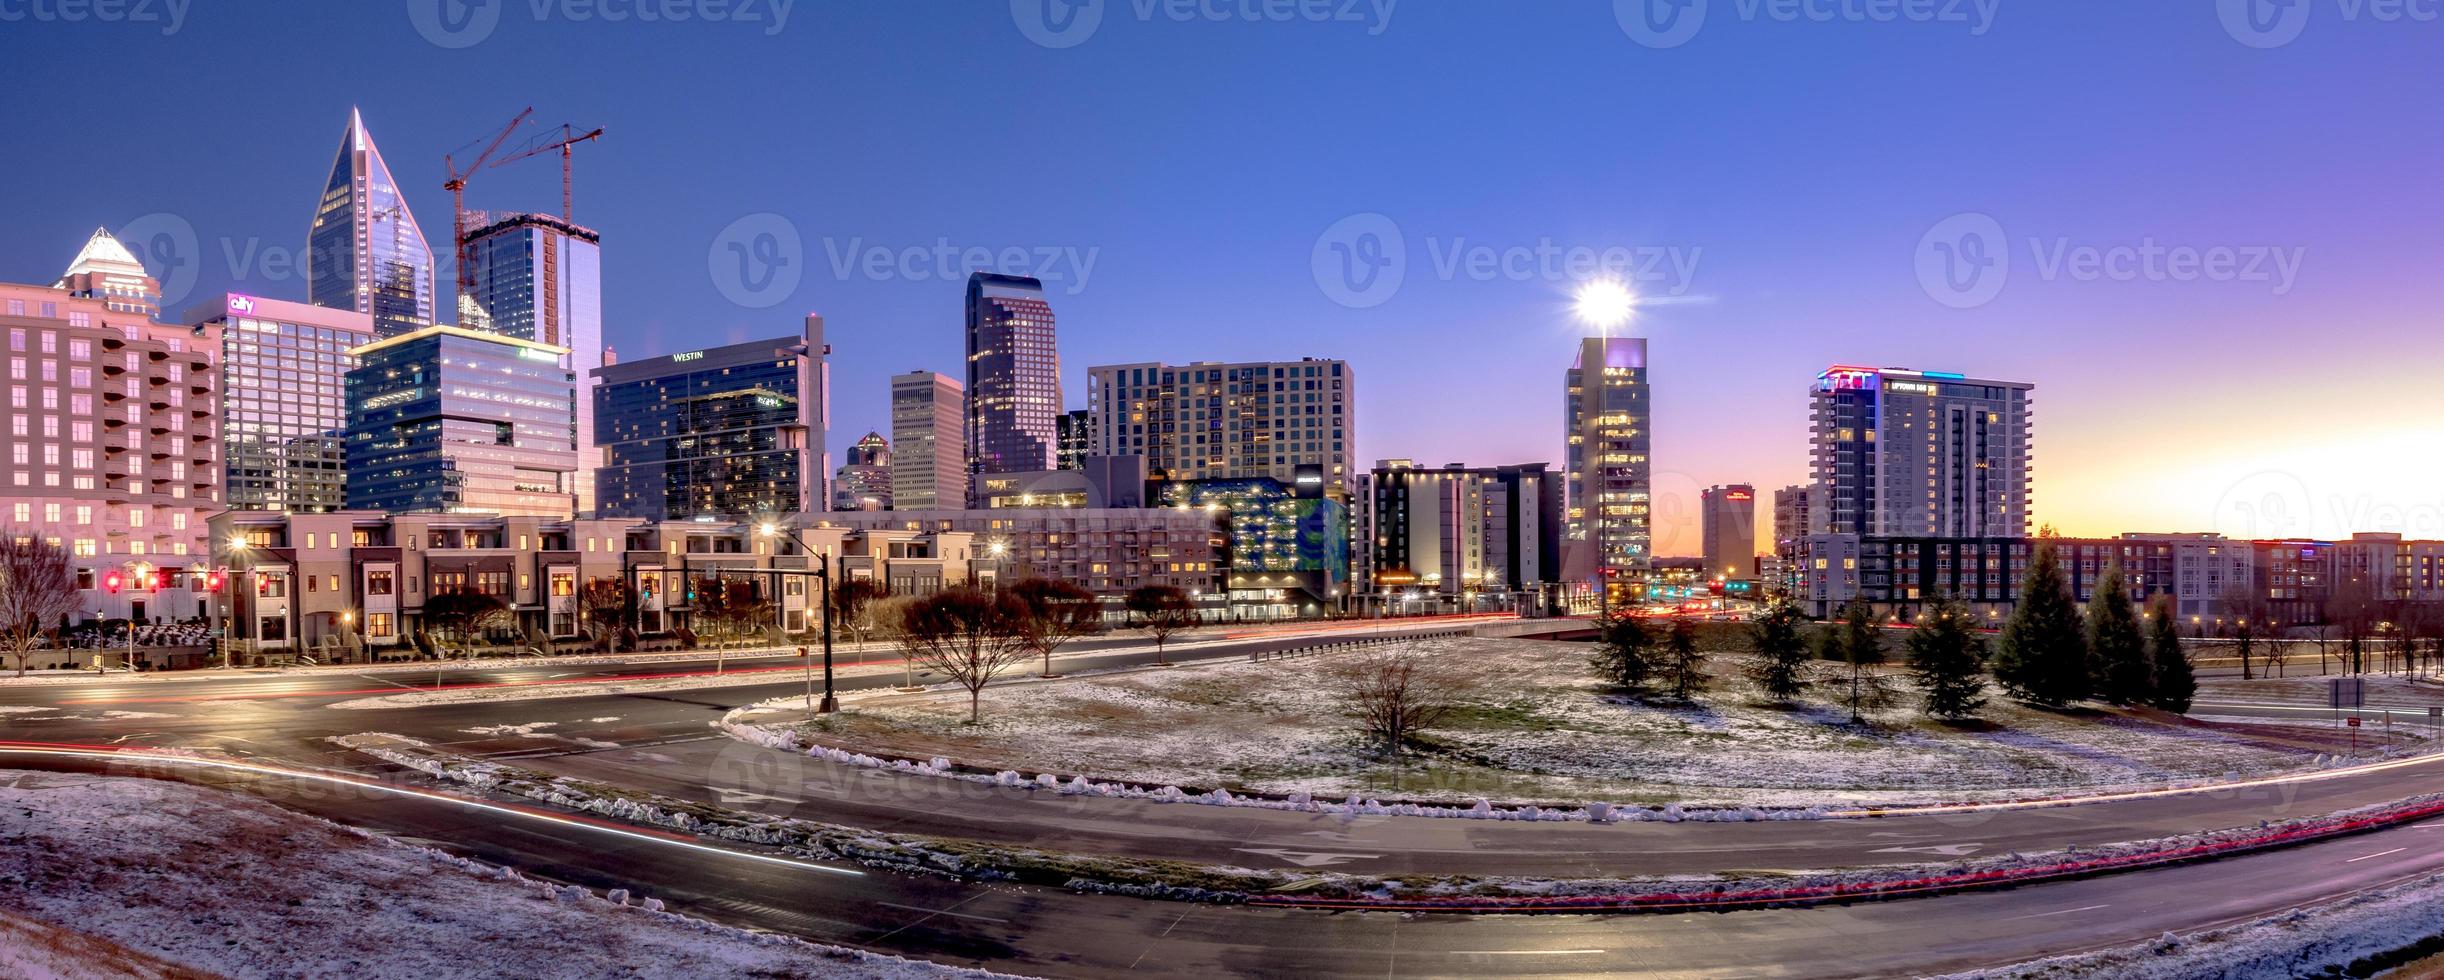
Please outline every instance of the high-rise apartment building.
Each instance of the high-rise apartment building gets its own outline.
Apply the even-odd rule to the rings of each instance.
[[[848,450],[845,463],[835,476],[832,509],[838,511],[876,511],[892,509],[893,500],[891,451],[888,441],[878,432],[869,432]]]
[[[354,108],[311,222],[305,270],[310,304],[369,314],[379,337],[386,338],[421,329],[435,322],[435,283],[432,253],[389,169]]]
[[[469,232],[471,297],[490,319],[492,331],[570,350],[562,366],[580,378],[577,405],[577,505],[579,514],[595,513],[594,469],[602,463],[595,436],[594,369],[602,364],[603,351],[599,233],[546,214],[493,215],[493,220]]]
[[[560,366],[567,349],[453,326],[437,326],[381,340],[356,350],[360,365],[348,374],[347,509],[405,513],[482,513],[566,520],[574,515],[575,418],[573,374]]]
[[[1314,467],[1331,485],[1345,490],[1353,483],[1356,428],[1354,374],[1344,361],[1309,358],[1290,362],[1196,363],[1175,367],[1154,362],[1089,368],[1090,455],[1145,455],[1150,472],[1156,479],[1197,480],[1270,478],[1286,485],[1296,482],[1301,467]]]
[[[1652,567],[1651,482],[1651,428],[1646,341],[1641,338],[1592,337],[1583,339],[1576,361],[1566,374],[1565,421],[1566,459],[1569,487],[1567,536],[1575,555],[1567,560],[1573,578],[1615,578],[1642,574]]]
[[[98,227],[53,287],[69,291],[70,296],[100,300],[112,311],[159,319],[161,299],[159,284],[128,249],[105,229]]]
[[[5,427],[0,427],[0,527],[13,534],[38,537],[71,553],[85,602],[80,618],[186,618],[199,614],[197,577],[207,563],[205,520],[220,508],[218,442],[213,426],[220,387],[212,359],[215,334],[156,323],[143,311],[116,309],[105,297],[79,297],[64,289],[0,283],[0,331],[6,334]],[[114,595],[105,585],[115,572],[124,586]]]
[[[2026,536],[2030,530],[2030,384],[1972,379],[1960,374],[1835,366],[1818,377],[1811,395],[1811,463],[1820,514],[1810,516],[1819,532],[1856,535],[1965,538]]]
[[[1750,485],[1727,485],[1708,488],[1701,493],[1701,535],[1706,575],[1731,580],[1749,580],[1757,576],[1755,524],[1755,488]]]
[[[965,510],[969,481],[966,463],[963,389],[957,380],[933,372],[917,371],[894,377],[891,384],[892,456],[892,505],[895,510]]]
[[[654,520],[749,519],[827,510],[829,459],[825,446],[829,400],[828,346],[822,318],[809,315],[800,334],[603,366],[593,371],[600,464],[595,476],[599,515]]]
[[[977,271],[969,281],[966,302],[966,447],[968,472],[978,474],[1050,470],[1057,466],[1058,418],[1064,410],[1053,313],[1038,279]]]
[[[314,513],[344,509],[347,495],[345,435],[348,424],[347,373],[358,365],[354,351],[376,340],[372,318],[368,314],[231,293],[191,310],[184,319],[219,340],[218,367],[224,393],[217,422],[225,467],[224,492],[229,509]]]

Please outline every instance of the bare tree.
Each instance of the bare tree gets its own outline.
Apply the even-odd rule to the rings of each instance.
[[[1090,591],[1072,582],[1035,577],[1017,582],[1007,590],[1018,602],[1023,614],[1019,626],[1025,643],[1042,658],[1042,677],[1053,677],[1051,659],[1057,649],[1075,639],[1101,632],[1103,622],[1102,602]]]
[[[1358,726],[1361,735],[1387,755],[1398,755],[1418,731],[1436,726],[1455,710],[1468,687],[1464,675],[1413,647],[1375,647],[1354,655],[1331,672],[1332,691]]]
[[[1125,607],[1135,618],[1136,627],[1146,631],[1157,643],[1157,665],[1167,665],[1164,655],[1164,646],[1173,634],[1196,626],[1200,616],[1186,593],[1173,585],[1146,585],[1133,590],[1126,596]]]
[[[970,696],[970,724],[980,723],[980,693],[1000,671],[1023,661],[1032,653],[1020,624],[1026,616],[1018,599],[1007,594],[959,587],[916,600],[907,610],[904,642],[913,651],[915,661],[966,689]]]
[[[423,616],[434,632],[458,642],[462,654],[471,658],[479,641],[491,634],[515,625],[515,617],[499,598],[477,590],[461,588],[434,595],[424,605]]]
[[[863,643],[872,639],[882,623],[875,617],[888,593],[885,587],[871,579],[851,578],[835,584],[831,589],[832,613],[836,627],[847,633],[856,642]]]
[[[2229,621],[2227,628],[2241,665],[2243,680],[2253,679],[2256,675],[2252,659],[2258,638],[2273,633],[2275,615],[2272,605],[2255,590],[2244,586],[2234,586],[2224,592],[2218,601],[2218,608]]]
[[[632,594],[624,582],[616,578],[600,578],[590,581],[579,591],[578,604],[586,625],[595,634],[596,642],[611,653],[618,653],[620,636],[625,630],[633,610]]]
[[[64,618],[82,608],[72,557],[63,548],[11,532],[0,532],[0,646],[14,657],[18,676],[24,675],[30,653],[46,634],[54,634]]]

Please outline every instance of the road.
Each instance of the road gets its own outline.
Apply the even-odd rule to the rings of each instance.
[[[1580,875],[1795,869],[1924,862],[2239,826],[2444,790],[2444,763],[2416,763],[2352,777],[2076,806],[1758,824],[1539,825],[1436,819],[1342,819],[1280,812],[1048,796],[934,779],[852,772],[716,737],[707,726],[733,706],[802,691],[795,660],[732,661],[732,669],[774,668],[772,684],[394,710],[331,710],[330,703],[422,686],[420,674],[337,672],[217,679],[170,677],[0,688],[0,714],[15,739],[188,746],[289,763],[376,772],[389,769],[327,744],[327,736],[386,730],[526,766],[598,778],[657,792],[882,829],[1264,867],[1410,872]],[[2189,929],[2323,899],[2444,862],[2444,848],[2421,846],[2356,862],[2380,839],[2423,840],[2434,832],[2399,831],[2208,864],[1996,893],[1835,908],[1692,916],[1409,917],[1204,907],[871,873],[851,878],[686,849],[579,825],[510,817],[420,797],[374,800],[291,791],[264,777],[216,777],[304,810],[592,887],[627,887],[701,915],[818,939],[1020,972],[1080,975],[1151,969],[1246,973],[1557,974],[1637,970],[1689,975],[1890,974],[2000,962]],[[443,685],[550,683],[700,672],[701,663],[526,665],[441,674]],[[1314,636],[1277,635],[1218,641],[1174,653],[1174,658],[1239,657],[1315,643]],[[1063,671],[1148,663],[1153,656],[1123,640],[1080,646]],[[845,691],[896,684],[897,670],[843,677]],[[548,722],[531,736],[499,729]]]

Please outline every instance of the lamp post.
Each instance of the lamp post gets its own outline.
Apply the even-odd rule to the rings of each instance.
[[[822,553],[815,572],[821,586],[820,594],[823,665],[823,696],[814,710],[817,714],[836,713],[838,709],[835,687],[830,559],[829,553]],[[767,521],[760,525],[759,533],[767,538],[776,538],[786,531],[788,536],[811,555],[817,555],[819,550],[810,546],[794,526],[784,528],[779,522]]]

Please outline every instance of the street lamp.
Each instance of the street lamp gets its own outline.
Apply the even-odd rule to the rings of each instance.
[[[823,696],[813,711],[818,714],[836,713],[838,709],[835,687],[831,582],[829,571],[830,555],[814,548],[802,537],[797,528],[766,520],[759,526],[759,534],[767,538],[775,538],[785,533],[810,555],[821,555],[815,572],[821,585],[820,593],[823,664]]]

